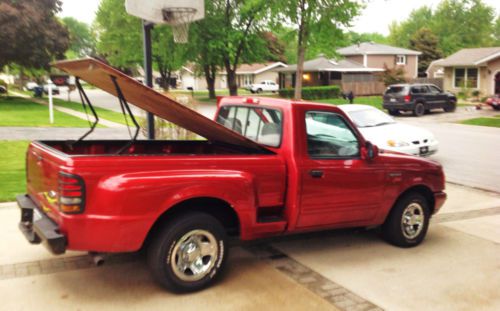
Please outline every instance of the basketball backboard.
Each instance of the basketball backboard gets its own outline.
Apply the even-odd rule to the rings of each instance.
[[[129,14],[154,23],[161,24],[168,24],[173,25],[189,23],[204,18],[205,13],[204,6],[204,0],[150,0],[146,1],[142,0],[126,0],[125,6],[128,13]],[[180,19],[176,18],[168,18],[169,14],[165,14],[170,10],[181,10],[189,12],[189,17],[184,16]]]

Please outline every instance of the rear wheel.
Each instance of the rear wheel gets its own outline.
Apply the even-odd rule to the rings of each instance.
[[[417,103],[415,106],[414,111],[413,109],[413,114],[418,117],[423,116],[425,113],[425,107],[423,103]]]
[[[228,254],[226,233],[220,222],[212,216],[202,213],[190,213],[178,217],[166,224],[165,228],[155,237],[148,250],[148,263],[153,276],[160,284],[170,290],[178,292],[190,292],[200,290],[213,283],[222,271]]]
[[[455,101],[451,101],[449,102],[448,102],[444,108],[443,108],[445,112],[454,112],[456,109],[456,103]]]
[[[415,192],[411,192],[399,199],[391,211],[388,217],[382,227],[382,232],[385,239],[392,244],[402,247],[411,247],[416,246],[422,242],[426,235],[428,227],[430,215],[429,205],[426,199],[420,194]]]
[[[260,89],[257,89],[257,93],[262,93],[263,92],[262,88],[258,88]]]
[[[388,112],[391,116],[396,116],[400,114],[399,110],[395,109],[389,109]]]

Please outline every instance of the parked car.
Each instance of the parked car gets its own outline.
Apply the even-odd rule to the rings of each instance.
[[[279,85],[273,81],[271,80],[264,80],[264,81],[254,84],[247,86],[247,88],[250,92],[255,93],[260,93],[265,91],[270,92],[277,92],[279,89]]]
[[[414,155],[423,156],[428,156],[437,152],[439,143],[431,132],[422,128],[398,122],[383,112],[371,106],[355,104],[350,105],[343,105],[337,106],[348,115],[366,139],[383,149]]]
[[[60,93],[59,87],[53,84],[47,84],[43,85],[43,92],[46,94],[48,94],[49,90],[49,86],[52,90],[52,94],[55,95],[59,95]]]
[[[93,59],[58,62],[57,67],[119,97],[122,104],[129,102],[208,139],[187,141],[143,140],[53,140],[32,142],[27,152],[27,194],[18,196],[17,200],[21,210],[20,228],[30,242],[43,244],[56,254],[71,250],[102,252],[134,252],[143,248],[147,250],[148,263],[153,276],[160,284],[174,291],[194,291],[207,287],[220,276],[228,257],[228,236],[243,240],[346,227],[380,227],[384,238],[392,244],[403,247],[412,247],[421,243],[426,235],[431,216],[439,211],[445,200],[445,179],[441,165],[434,161],[392,152],[379,153],[377,147],[366,140],[346,115],[337,106],[272,98],[227,97],[220,100],[215,122],[163,95],[154,91],[106,64]]]
[[[25,85],[25,90],[28,91],[33,91],[35,87],[40,86],[35,82],[27,82]]]
[[[485,103],[490,106],[495,110],[500,110],[500,94],[499,96],[498,94],[488,98]]]
[[[456,96],[451,93],[442,91],[440,88],[432,84],[396,84],[388,87],[385,92],[383,98],[383,108],[387,110],[392,115],[398,115],[400,111],[412,111],[415,116],[421,116],[433,109],[444,109],[445,112],[451,112],[455,111],[457,101]]]

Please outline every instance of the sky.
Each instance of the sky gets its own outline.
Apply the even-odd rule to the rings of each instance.
[[[392,21],[401,21],[406,19],[413,10],[425,5],[435,8],[439,4],[440,0],[369,0],[361,15],[353,21],[352,30],[362,33],[365,32],[377,32],[387,36],[389,32],[389,27]],[[86,23],[91,24],[93,20],[100,1],[100,0],[63,0],[62,12],[58,15],[63,16],[70,16]],[[496,8],[497,14],[500,14],[500,0],[482,0],[492,7]]]

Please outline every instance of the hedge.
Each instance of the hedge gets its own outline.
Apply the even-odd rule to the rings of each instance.
[[[303,87],[302,92],[302,98],[308,100],[319,99],[323,99],[336,98],[340,96],[341,90],[339,86],[333,85],[331,86],[323,86],[307,87]],[[278,94],[282,97],[287,98],[293,98],[295,89],[291,88],[284,89],[280,89]]]

